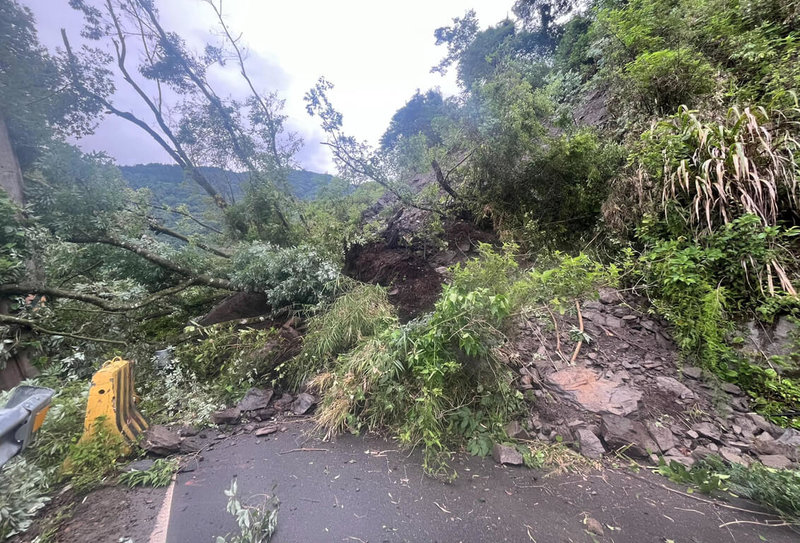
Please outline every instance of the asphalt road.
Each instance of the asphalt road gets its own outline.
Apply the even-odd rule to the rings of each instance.
[[[215,537],[237,530],[233,517],[225,511],[227,500],[223,492],[236,477],[242,494],[251,503],[259,503],[274,487],[281,503],[274,543],[357,542],[594,542],[637,543],[800,542],[800,534],[787,528],[741,523],[719,526],[733,521],[762,522],[767,518],[667,491],[664,478],[644,472],[634,475],[613,469],[581,475],[544,477],[543,473],[521,468],[497,466],[490,458],[458,457],[454,465],[461,476],[449,486],[423,476],[419,454],[402,453],[393,442],[345,435],[332,444],[307,437],[309,425],[294,423],[287,430],[262,439],[249,434],[218,440],[211,450],[204,451],[195,471],[180,474],[173,489],[167,543],[212,543]],[[583,520],[588,516],[602,523],[604,536],[589,534]],[[754,505],[736,501],[727,504],[754,509]]]

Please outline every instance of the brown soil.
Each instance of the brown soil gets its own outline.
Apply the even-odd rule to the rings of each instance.
[[[164,498],[167,488],[130,488],[119,486],[106,486],[98,489],[81,498],[70,491],[57,495],[43,511],[32,528],[24,534],[10,540],[9,543],[26,543],[32,541],[44,531],[54,527],[54,520],[59,514],[66,518],[55,528],[55,533],[49,541],[61,543],[117,542],[122,538],[129,538],[137,543],[148,541]]]
[[[347,256],[344,273],[360,281],[377,284],[388,287],[391,302],[396,306],[401,319],[408,320],[431,309],[439,295],[443,280],[442,276],[435,271],[427,261],[408,248],[389,248],[383,243],[373,243],[363,247],[356,247],[350,250]]]
[[[480,230],[470,223],[463,221],[456,221],[446,225],[444,237],[446,244],[442,250],[432,252],[423,247],[401,245],[397,243],[396,232],[387,230],[384,241],[351,248],[346,255],[344,273],[358,280],[388,287],[391,301],[397,308],[400,318],[406,321],[431,310],[440,293],[445,278],[440,272],[442,267],[448,267],[473,257],[479,242],[497,244],[497,238],[493,233]]]

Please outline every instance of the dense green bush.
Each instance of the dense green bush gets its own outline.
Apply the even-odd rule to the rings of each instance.
[[[639,237],[649,243],[644,252],[636,258],[630,253],[629,270],[646,286],[658,312],[670,322],[684,357],[692,363],[702,365],[724,380],[736,383],[751,396],[757,409],[768,415],[797,409],[800,405],[800,385],[791,379],[781,377],[773,368],[765,368],[746,359],[733,345],[734,325],[731,315],[757,312],[763,319],[772,320],[775,311],[798,305],[796,295],[788,296],[787,303],[775,304],[773,295],[782,293],[772,285],[781,283],[775,276],[775,262],[791,270],[793,258],[785,246],[798,235],[798,230],[763,226],[759,218],[753,215],[744,215],[714,233],[694,239],[683,237],[675,239],[667,236],[659,238],[659,223],[646,220]],[[797,425],[800,419],[779,418],[777,423]]]
[[[640,54],[625,70],[630,96],[644,111],[665,114],[675,112],[680,105],[693,105],[714,90],[715,83],[714,78],[715,73],[713,67],[698,54],[686,48],[668,49]]]
[[[15,458],[4,465],[0,470],[0,541],[4,541],[9,537],[23,532],[29,528],[38,512],[48,503],[49,475],[34,463],[30,463],[24,458]]]
[[[239,288],[265,293],[274,312],[289,307],[299,307],[313,305],[324,299],[332,281],[338,277],[339,273],[336,267],[310,247],[297,247],[283,248],[274,246],[268,243],[254,243],[245,245],[234,254],[231,264],[231,281]]]

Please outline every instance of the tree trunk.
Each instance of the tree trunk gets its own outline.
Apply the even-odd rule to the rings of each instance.
[[[0,187],[7,192],[11,200],[21,206],[24,204],[23,178],[17,158],[11,145],[9,134],[4,119],[0,115]],[[0,390],[7,390],[15,386],[25,379],[35,377],[38,373],[30,362],[30,353],[28,349],[18,349],[6,363],[4,367],[0,367]],[[9,314],[9,300],[4,298],[0,297],[0,314]]]

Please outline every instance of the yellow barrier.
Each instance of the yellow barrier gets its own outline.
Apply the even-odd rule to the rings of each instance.
[[[88,400],[82,440],[88,439],[95,432],[96,422],[100,419],[107,429],[125,438],[128,442],[135,443],[140,434],[149,426],[136,407],[134,401],[135,395],[131,362],[118,357],[107,362],[93,376]]]

